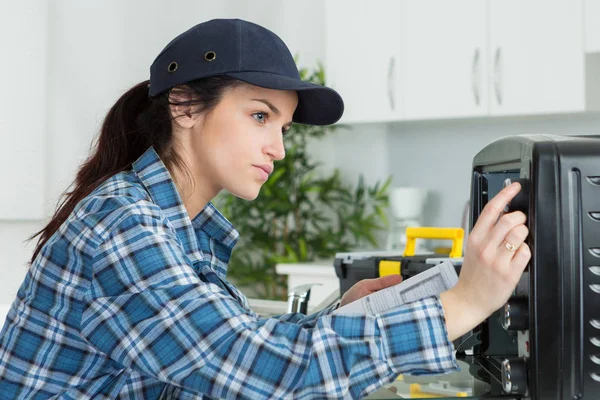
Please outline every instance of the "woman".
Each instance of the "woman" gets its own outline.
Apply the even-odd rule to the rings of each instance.
[[[529,259],[524,214],[519,212],[500,216],[502,209],[519,190],[518,184],[506,188],[486,206],[469,238],[469,246],[457,286],[448,291],[377,316],[332,316],[333,307],[315,315],[289,314],[276,318],[261,318],[249,308],[246,298],[226,280],[227,262],[239,234],[209,201],[223,189],[251,201],[285,154],[282,138],[293,122],[328,125],[337,121],[343,112],[343,101],[333,90],[301,81],[289,50],[277,36],[260,26],[240,20],[213,20],[196,26],[171,41],[152,64],[150,80],[136,85],[121,97],[106,116],[95,151],[77,174],[76,185],[40,234],[29,271],[10,310],[0,338],[0,398],[115,399],[190,398],[361,398],[402,373],[437,374],[457,369],[451,341],[481,322],[508,299]],[[342,305],[400,281],[400,276],[360,281],[342,297]]]

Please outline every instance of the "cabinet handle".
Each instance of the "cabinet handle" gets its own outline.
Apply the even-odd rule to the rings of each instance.
[[[497,103],[502,106],[503,97],[502,90],[503,83],[502,80],[502,56],[501,49],[502,48],[498,47],[495,52],[494,71],[494,84]]]
[[[388,97],[391,109],[391,110],[395,110],[395,95],[394,97],[395,91],[395,56],[391,56],[388,67]]]
[[[476,48],[474,53],[472,65],[472,89],[475,103],[478,107],[480,104],[480,52],[479,48]]]

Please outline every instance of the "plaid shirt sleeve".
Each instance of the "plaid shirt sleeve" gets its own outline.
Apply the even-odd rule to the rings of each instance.
[[[81,332],[90,343],[120,364],[179,387],[218,398],[234,399],[309,398],[360,398],[393,380],[400,373],[426,374],[450,372],[458,367],[445,329],[443,311],[438,298],[424,299],[389,313],[375,316],[342,316],[323,314],[299,320],[291,315],[278,318],[259,318],[240,303],[226,290],[207,277],[205,270],[195,271],[172,230],[160,216],[139,213],[127,216],[97,247],[94,254],[91,285],[86,295],[80,326]]]

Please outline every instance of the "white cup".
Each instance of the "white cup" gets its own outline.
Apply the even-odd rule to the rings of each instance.
[[[392,214],[395,219],[414,219],[419,220],[422,213],[424,204],[427,196],[428,190],[424,188],[414,187],[399,187],[390,189],[390,206]]]

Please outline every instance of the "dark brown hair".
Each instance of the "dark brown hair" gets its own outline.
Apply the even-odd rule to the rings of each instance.
[[[68,218],[77,204],[108,178],[122,171],[130,169],[133,162],[139,158],[152,145],[170,171],[175,167],[186,170],[184,163],[175,150],[172,132],[172,118],[169,105],[179,105],[190,106],[193,113],[209,112],[215,108],[226,90],[238,85],[240,81],[224,76],[219,76],[200,79],[175,88],[153,98],[149,98],[149,81],[141,82],[130,89],[119,98],[106,115],[99,134],[92,148],[91,154],[78,170],[75,180],[70,186],[72,190],[63,193],[52,218],[44,228],[29,238],[31,240],[39,236],[30,264],[32,264],[46,242]],[[191,99],[175,102],[173,99]],[[175,96],[169,96],[172,91]]]

